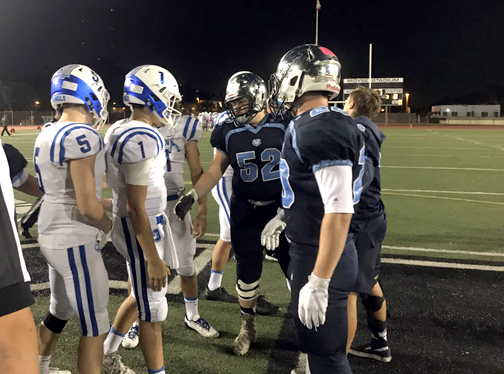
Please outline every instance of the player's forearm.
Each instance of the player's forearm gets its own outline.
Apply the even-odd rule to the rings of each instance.
[[[149,219],[145,209],[140,208],[136,208],[128,206],[128,210],[129,216],[131,220],[136,237],[142,249],[147,261],[152,261],[159,260],[160,258],[155,245],[153,238],[152,231],[150,225]]]
[[[101,204],[104,210],[108,212],[112,212],[113,208],[113,203],[112,199],[104,198],[103,197],[100,201]]]
[[[219,167],[213,166],[213,163],[210,168],[205,172],[201,175],[197,182],[194,186],[194,188],[198,194],[200,200],[202,198],[212,190],[222,177],[222,172]]]
[[[318,278],[329,279],[331,278],[343,252],[349,229],[352,213],[330,213],[324,215],[322,222],[320,235],[319,250],[313,272]]]
[[[78,209],[82,216],[89,222],[94,226],[97,227],[105,232],[109,232],[112,227],[112,222],[106,214],[104,209],[100,202],[93,196],[95,198],[84,199],[83,198],[84,202],[78,203]]]
[[[42,191],[39,188],[37,180],[33,176],[29,175],[28,178],[25,183],[15,189],[17,190],[32,196],[38,197],[42,197],[43,195]]]

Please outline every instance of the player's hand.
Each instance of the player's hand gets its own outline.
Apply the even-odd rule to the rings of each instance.
[[[148,279],[148,287],[152,289],[152,290],[156,292],[160,291],[166,284],[167,275],[171,275],[170,270],[166,263],[160,259],[153,261],[149,261],[147,265]]]
[[[274,251],[279,246],[281,233],[283,232],[286,226],[284,210],[279,208],[277,215],[268,222],[264,228],[261,234],[261,245],[265,247],[270,251]]]
[[[109,231],[105,233],[103,230],[100,230],[98,235],[97,238],[98,243],[99,247],[100,250],[104,248],[110,239],[114,228],[114,220],[111,220],[111,227]]]
[[[174,208],[174,213],[182,222],[185,218],[185,217],[190,210],[193,204],[198,200],[198,195],[197,193],[193,188],[190,192],[180,198]]]
[[[206,215],[204,215],[198,214],[194,222],[193,229],[193,234],[197,237],[195,238],[199,238],[201,237],[206,233],[207,223]]]
[[[330,279],[325,279],[319,278],[312,273],[308,278],[308,282],[300,291],[299,295],[298,312],[300,321],[309,329],[316,328],[324,324],[326,317],[326,313],[328,305],[328,291]]]

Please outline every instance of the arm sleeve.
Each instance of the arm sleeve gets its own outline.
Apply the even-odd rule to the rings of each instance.
[[[15,176],[15,177],[11,179],[12,185],[14,188],[18,188],[20,187],[28,180],[29,174],[24,169]]]
[[[318,169],[315,173],[315,177],[317,181],[324,206],[325,214],[332,213],[354,213],[353,202],[353,192],[352,169],[350,166],[334,165]]]
[[[104,146],[103,140],[97,131],[93,128],[91,126],[82,124],[83,125],[78,125],[72,126],[53,141],[58,144],[51,153],[51,162],[57,162],[62,166],[64,161],[89,157],[99,152]]]
[[[15,179],[19,179],[20,175],[21,175],[23,170],[27,165],[27,161],[25,158],[16,148],[9,144],[3,144],[3,148],[6,155],[10,170],[10,177],[13,184],[14,184]]]
[[[154,160],[153,158],[147,160],[132,164],[127,164],[126,169],[126,183],[132,185],[144,186],[148,186],[150,172],[152,168]]]

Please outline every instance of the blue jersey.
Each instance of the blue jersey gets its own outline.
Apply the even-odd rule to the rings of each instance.
[[[234,171],[232,183],[233,195],[242,200],[270,201],[279,199],[282,191],[278,166],[287,123],[277,121],[270,115],[266,115],[263,121],[255,127],[249,124],[237,128],[232,121],[221,121],[211,134],[211,145],[227,156]]]
[[[352,167],[354,206],[359,200],[362,189],[362,183],[365,147],[361,134],[352,118],[338,108],[319,107],[298,116],[290,123],[286,134],[280,166],[281,178],[284,190],[282,196],[282,202],[285,209],[286,223],[286,234],[289,239],[297,243],[310,245],[318,247],[322,219],[324,215],[324,206],[319,187],[314,173],[318,170],[328,166],[339,165],[346,165]]]
[[[370,120],[366,117],[358,117],[355,121],[359,130],[362,132],[366,149],[365,154],[365,170],[363,180],[363,189],[359,203],[356,212],[352,218],[351,231],[358,231],[358,227],[363,223],[370,221],[384,214],[385,210],[384,205],[381,199],[381,180],[380,175],[381,153],[381,146],[386,137],[375,123]]]

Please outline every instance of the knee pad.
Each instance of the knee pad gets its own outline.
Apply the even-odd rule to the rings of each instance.
[[[150,320],[146,322],[163,322],[167,318],[168,308],[167,300],[165,296],[164,296],[158,300],[150,300],[149,302],[150,316]],[[145,321],[146,321],[146,313],[140,313],[140,318]]]
[[[368,315],[371,315],[381,309],[384,301],[386,301],[384,297],[375,296],[368,294],[360,294],[361,299],[364,306]]]
[[[186,277],[190,277],[194,275],[195,273],[194,263],[191,263],[193,264],[187,266],[181,267],[176,269],[178,274],[181,276]]]
[[[259,293],[259,291],[260,279],[254,282],[249,284],[242,281],[242,280],[238,279],[237,281],[236,288],[237,293],[240,299],[246,301],[252,300],[258,297]]]
[[[46,327],[52,332],[58,334],[60,334],[68,321],[66,320],[62,320],[56,317],[49,312],[48,312],[43,322],[45,326]]]

